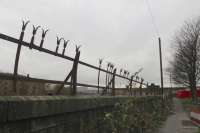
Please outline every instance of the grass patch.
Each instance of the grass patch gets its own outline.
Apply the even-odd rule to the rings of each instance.
[[[183,108],[187,115],[190,115],[190,112],[192,109],[193,108],[198,105],[196,104],[194,104],[192,100],[192,98],[187,98],[189,99],[180,99],[180,100],[182,104]],[[198,98],[198,101],[200,100],[200,98]],[[199,133],[200,133],[200,132],[199,131]],[[199,103],[199,102],[198,102],[198,103]]]
[[[195,133],[200,133],[200,128],[197,129],[199,130]]]
[[[191,98],[187,98],[189,99],[181,99],[181,103],[184,105],[192,105],[193,103]]]
[[[189,99],[180,99],[181,102],[184,110],[189,117],[190,114],[192,104],[193,106],[192,98],[187,98]]]

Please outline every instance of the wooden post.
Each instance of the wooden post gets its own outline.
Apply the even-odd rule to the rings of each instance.
[[[75,61],[74,59],[74,64],[72,69],[71,84],[71,95],[75,95],[77,90],[77,75],[78,63],[80,55],[80,51],[79,50],[76,54]]]
[[[134,96],[138,95],[137,94],[137,90],[138,89],[134,89]],[[135,87],[136,88],[136,82],[134,85]]]
[[[99,64],[98,77],[98,95],[100,92],[99,84],[100,82],[100,72],[102,71],[100,71],[103,59],[99,59]]]
[[[42,29],[42,38],[40,44],[40,48],[43,48],[44,40],[45,37],[47,32],[48,32],[48,28],[47,30]]]
[[[133,95],[132,92],[132,87],[133,77],[135,76],[131,76],[130,85],[129,83],[130,91],[130,95],[132,96]]]
[[[41,27],[39,26],[35,27],[33,24],[33,29],[31,41],[29,47],[31,50],[34,44],[35,37],[37,30]]]
[[[15,61],[14,69],[13,82],[13,89],[16,94],[17,92],[17,80],[16,82],[17,78],[18,72],[18,67],[19,61],[21,50],[22,43],[24,36],[24,32],[28,23],[29,23],[29,21],[25,22],[23,20],[22,31],[21,32],[19,41],[16,54]]]
[[[139,86],[140,90],[140,96],[142,96],[142,84],[144,80],[144,79],[141,78],[140,87]]]
[[[109,73],[108,72],[110,67],[110,63],[107,64],[106,77],[106,85],[104,86],[106,86],[104,91],[102,92],[106,94],[108,89],[109,82],[108,79],[108,75]]]
[[[112,95],[115,96],[115,79],[116,71],[116,67],[113,72],[112,85]]]

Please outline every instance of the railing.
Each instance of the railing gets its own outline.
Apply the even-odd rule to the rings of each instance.
[[[20,38],[18,39],[12,37],[7,35],[3,34],[0,33],[0,39],[2,39],[13,43],[18,45],[16,53],[14,69],[14,71],[13,75],[0,75],[0,78],[3,79],[9,80],[13,80],[13,89],[16,94],[17,92],[17,84],[16,86],[17,81],[30,81],[46,83],[60,84],[60,88],[58,89],[56,93],[59,94],[60,92],[64,87],[64,85],[70,85],[70,91],[71,95],[75,95],[77,90],[77,86],[81,86],[88,87],[98,88],[98,93],[100,93],[100,89],[102,89],[101,93],[102,95],[107,94],[108,94],[108,90],[112,89],[111,90],[111,95],[115,95],[115,79],[116,77],[127,80],[129,83],[128,88],[131,96],[132,94],[132,86],[133,82],[141,84],[139,85],[141,89],[143,85],[148,86],[148,84],[144,83],[144,79],[139,77],[135,74],[131,76],[128,76],[131,74],[127,71],[122,69],[120,69],[120,74],[117,74],[117,69],[113,64],[109,63],[107,65],[107,69],[103,69],[102,66],[102,59],[99,60],[99,65],[98,67],[79,60],[80,54],[80,46],[76,46],[76,50],[75,57],[73,58],[66,55],[65,54],[65,50],[68,44],[69,40],[66,41],[64,38],[58,38],[57,36],[57,45],[55,51],[52,51],[48,49],[43,46],[46,34],[47,34],[48,30],[46,30],[42,29],[42,35],[41,40],[39,45],[34,44],[35,36],[39,28],[42,28],[39,26],[33,26],[32,37],[30,42],[27,42],[23,41],[24,37],[24,32],[29,22],[29,21],[25,22],[23,21],[22,29],[21,31]],[[41,52],[56,56],[57,57],[65,59],[73,62],[73,65],[71,69],[66,78],[62,81],[37,78],[28,77],[23,77],[18,75],[18,65],[22,48],[22,46],[25,47],[29,48],[31,50],[37,50]],[[79,64],[88,67],[97,71],[98,71],[97,82],[98,85],[86,84],[77,82],[77,74],[78,66]],[[102,72],[106,73],[106,81],[105,86],[101,86],[99,85],[100,73]],[[62,53],[58,53],[58,50],[60,46],[62,40],[63,42],[63,48]],[[71,78],[71,81],[68,80]]]

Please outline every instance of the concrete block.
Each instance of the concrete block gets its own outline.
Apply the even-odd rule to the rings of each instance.
[[[0,95],[0,124],[2,122],[6,122],[7,121],[8,113],[9,109],[8,111],[8,104],[7,97],[1,97]]]

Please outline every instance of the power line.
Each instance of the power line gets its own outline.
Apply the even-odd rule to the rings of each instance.
[[[148,0],[145,0],[146,4],[148,8],[149,14],[150,12],[150,18],[151,16],[153,26],[158,37],[160,36],[158,28],[156,24],[155,18],[151,9],[151,8],[150,4]]]

